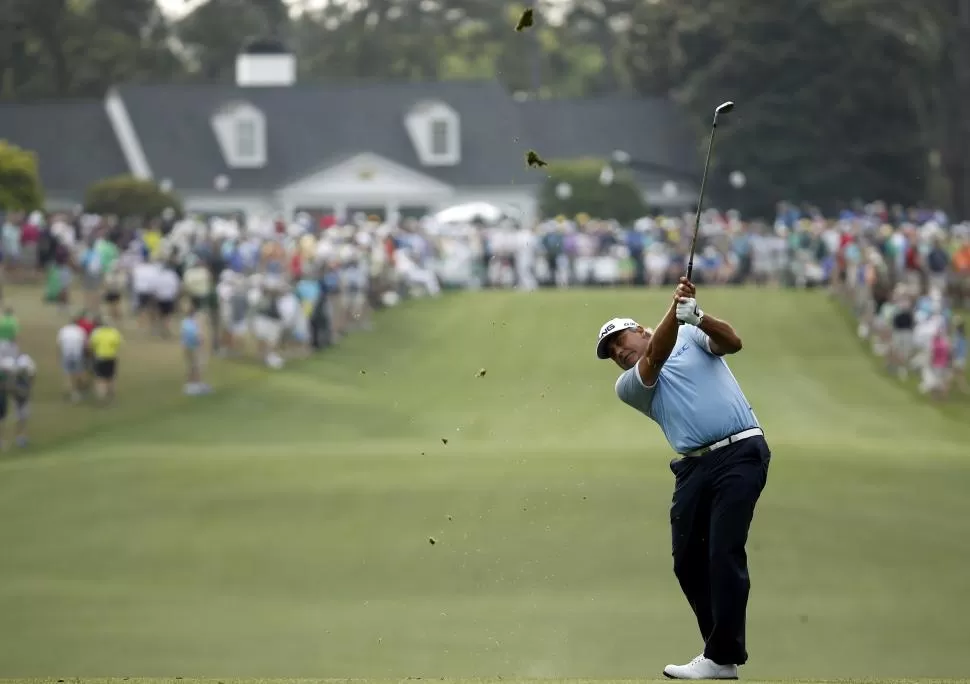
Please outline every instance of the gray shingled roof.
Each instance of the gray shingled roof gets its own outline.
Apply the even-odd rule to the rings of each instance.
[[[635,158],[697,174],[699,158],[696,143],[676,107],[666,100],[617,97],[518,103],[495,81],[337,86],[303,84],[285,88],[241,88],[230,85],[165,85],[123,86],[119,89],[156,179],[169,178],[183,191],[203,191],[212,188],[216,175],[229,175],[233,190],[266,192],[320,169],[325,163],[369,151],[456,186],[536,185],[543,180],[543,172],[526,170],[523,154],[531,147],[548,159],[609,155],[620,148]],[[79,199],[91,181],[129,171],[100,101],[84,101],[0,105],[0,137],[39,153],[42,179],[49,193]],[[263,110],[268,122],[268,165],[262,169],[233,170],[227,169],[211,126],[211,115],[227,102],[243,99]],[[462,121],[462,162],[456,167],[422,168],[404,126],[404,115],[414,104],[427,100],[443,100],[457,111]],[[647,182],[668,180],[666,173],[638,173]]]
[[[225,174],[231,178],[233,190],[268,190],[318,169],[324,161],[369,151],[454,185],[472,186],[537,183],[542,178],[524,168],[524,154],[527,147],[521,117],[516,104],[497,82],[476,82],[341,86],[299,85],[283,88],[242,88],[230,85],[186,85],[124,86],[119,89],[156,178],[170,178],[178,188],[197,190],[211,189],[215,176]],[[444,101],[458,112],[462,127],[462,162],[456,167],[422,168],[404,126],[404,114],[416,103],[428,99]],[[268,164],[262,169],[227,169],[211,126],[211,116],[225,101],[247,100],[266,115]]]
[[[41,178],[47,194],[78,200],[82,199],[84,191],[90,183],[105,177],[128,173],[128,167],[106,115],[103,100],[84,100],[25,104],[0,104],[0,138],[37,153]]]
[[[571,100],[545,100],[520,104],[525,126],[534,141],[534,146],[546,159],[590,157],[610,158],[614,151],[623,150],[634,159],[678,170],[687,176],[699,178],[700,167],[696,140],[683,115],[673,103],[663,98],[637,98],[617,96],[607,96],[593,99]],[[667,180],[677,180],[659,170],[638,171],[636,175],[643,181],[661,183]]]

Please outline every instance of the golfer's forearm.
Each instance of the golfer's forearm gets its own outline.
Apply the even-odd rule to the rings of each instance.
[[[699,327],[710,339],[712,344],[712,351],[723,354],[731,354],[736,353],[742,349],[742,341],[730,324],[707,314],[705,314]]]
[[[673,303],[657,326],[652,336],[646,355],[651,364],[658,367],[664,363],[672,352],[677,340],[679,326],[676,316],[676,303]]]

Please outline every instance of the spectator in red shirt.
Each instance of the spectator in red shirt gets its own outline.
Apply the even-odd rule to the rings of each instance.
[[[76,320],[76,324],[84,330],[86,337],[90,337],[90,335],[96,326],[94,318],[87,312],[83,310]]]
[[[90,348],[87,344],[92,332],[97,326],[97,322],[94,316],[86,311],[82,311],[73,322],[85,332],[85,339],[83,357],[84,380],[81,384],[86,389],[88,383],[93,375],[93,369],[94,359]]]

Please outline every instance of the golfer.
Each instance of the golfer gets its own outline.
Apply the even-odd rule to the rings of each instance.
[[[755,507],[766,482],[770,452],[759,423],[723,357],[741,351],[741,340],[729,324],[699,310],[693,283],[682,277],[670,306],[655,330],[645,329],[632,319],[614,318],[601,328],[596,348],[598,359],[613,359],[624,371],[614,386],[619,399],[658,423],[667,439],[679,456],[670,463],[676,481],[670,515],[674,572],[694,612],[705,646],[702,653],[685,665],[666,665],[663,675],[675,679],[737,679],[739,665],[746,663],[745,632],[746,606],[750,587],[745,546]]]

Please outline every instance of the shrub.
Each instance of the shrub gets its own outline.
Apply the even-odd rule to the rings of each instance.
[[[87,189],[84,205],[87,212],[105,215],[115,215],[122,218],[140,217],[151,218],[161,215],[164,210],[170,208],[180,216],[182,212],[181,202],[174,194],[164,191],[153,181],[140,179],[130,176],[116,176],[96,182]]]
[[[564,215],[571,218],[581,213],[600,219],[615,219],[623,223],[630,223],[647,214],[647,207],[640,190],[627,170],[614,168],[612,181],[605,185],[600,179],[607,162],[597,159],[580,159],[551,162],[543,169],[549,175],[540,190],[539,199],[540,210],[545,217]],[[561,184],[567,184],[571,193],[566,197],[561,197],[558,190]]]
[[[20,148],[0,139],[0,209],[11,211],[29,211],[42,208],[44,201],[44,195],[40,180],[36,155],[32,152]]]

